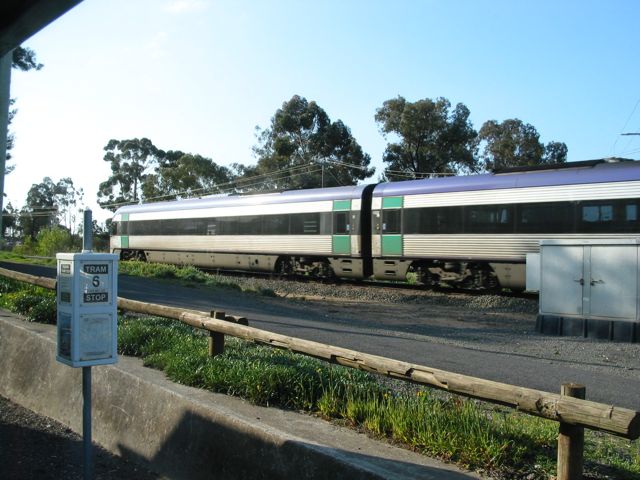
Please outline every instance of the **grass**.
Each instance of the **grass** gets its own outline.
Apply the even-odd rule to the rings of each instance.
[[[187,285],[199,284],[218,288],[222,288],[271,297],[277,297],[276,293],[271,289],[256,285],[241,285],[236,282],[221,275],[207,273],[193,266],[183,266],[135,261],[119,261],[119,273],[127,275],[149,278],[178,280]],[[56,258],[37,258],[0,250],[0,260],[18,263],[27,263],[39,265],[56,266]]]
[[[56,258],[33,257],[7,251],[0,251],[0,261],[7,261],[17,263],[26,263],[38,265],[52,266],[56,266]]]
[[[227,337],[224,355],[211,358],[207,352],[207,337],[197,330],[173,320],[125,315],[119,319],[119,353],[141,357],[145,365],[164,371],[169,378],[179,383],[244,398],[256,404],[305,411],[348,425],[423,453],[504,478],[551,479],[555,473],[558,424],[478,401],[465,399],[437,391],[425,390],[400,382],[395,383],[363,372],[332,365],[304,356]],[[640,444],[586,429],[585,452],[587,471],[625,480],[640,480]],[[35,321],[55,322],[55,297],[53,292],[0,277],[0,306],[20,313]]]
[[[242,286],[230,279],[220,275],[207,273],[193,266],[180,266],[157,263],[151,263],[136,261],[121,261],[119,264],[119,271],[123,274],[148,278],[171,279],[181,280],[187,284],[200,284],[213,287],[230,289],[250,293],[255,293],[260,295],[273,297],[277,296],[273,290],[261,287],[256,287]]]

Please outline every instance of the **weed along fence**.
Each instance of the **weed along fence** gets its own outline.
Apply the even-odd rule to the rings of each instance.
[[[224,348],[224,336],[228,335],[317,358],[328,362],[440,389],[453,393],[513,408],[525,413],[559,422],[558,453],[558,480],[572,480],[582,478],[584,428],[606,432],[610,434],[633,440],[640,436],[640,412],[605,404],[584,400],[585,387],[569,384],[562,385],[561,393],[557,394],[490,381],[410,363],[274,333],[250,327],[244,317],[228,316],[221,312],[206,313],[118,298],[118,307],[122,310],[175,319],[197,328],[210,332],[209,350],[211,355],[220,354]],[[55,288],[55,279],[33,276],[0,268],[0,275],[51,289]]]

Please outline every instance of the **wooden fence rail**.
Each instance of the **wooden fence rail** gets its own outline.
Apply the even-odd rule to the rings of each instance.
[[[437,388],[457,394],[511,407],[525,413],[560,422],[562,451],[573,458],[558,458],[558,480],[571,480],[582,477],[582,465],[565,469],[564,465],[575,465],[576,449],[566,443],[573,437],[561,434],[568,426],[602,431],[632,440],[640,437],[640,412],[620,407],[574,398],[570,392],[577,387],[564,386],[562,395],[491,381],[329,345],[270,332],[251,327],[242,321],[228,321],[223,318],[212,318],[211,313],[147,303],[118,297],[118,308],[128,311],[176,319],[197,328],[204,329],[217,334],[228,335],[321,359],[328,362]],[[0,268],[0,275],[48,288],[55,289],[55,279],[39,277]],[[578,454],[582,459],[582,445]]]

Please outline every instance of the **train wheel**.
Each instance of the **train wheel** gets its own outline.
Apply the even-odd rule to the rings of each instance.
[[[293,274],[293,265],[292,260],[288,257],[282,257],[277,260],[274,271],[278,276],[283,277],[289,276]]]
[[[500,284],[496,274],[490,266],[481,264],[475,264],[468,267],[472,273],[463,283],[463,288],[471,288],[481,290],[491,291],[500,289]]]

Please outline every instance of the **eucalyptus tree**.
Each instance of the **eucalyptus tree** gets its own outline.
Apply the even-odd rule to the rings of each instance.
[[[540,141],[540,135],[534,126],[525,123],[518,119],[508,119],[502,122],[491,120],[484,123],[479,132],[479,138],[482,143],[482,152],[481,156],[485,170],[493,170],[513,167],[532,166],[566,162],[567,154],[567,145],[560,142],[551,142],[545,145]]]
[[[366,154],[353,136],[349,128],[340,120],[332,122],[326,112],[314,101],[309,101],[295,94],[290,100],[284,102],[271,119],[270,126],[262,130],[257,128],[258,143],[254,148],[254,153],[258,159],[256,169],[250,169],[251,176],[256,180],[255,189],[294,189],[355,184],[373,174],[375,169],[369,167],[371,157]]]
[[[147,177],[165,156],[165,152],[159,149],[147,138],[123,140],[110,140],[104,148],[105,154],[103,159],[110,164],[111,176],[105,181],[100,184],[97,196],[99,205],[114,212],[120,204],[137,203],[142,200],[142,187]]]
[[[218,165],[210,159],[197,154],[185,153],[181,151],[168,151],[159,162],[154,171],[145,178],[142,186],[142,190],[145,201],[166,200],[198,196],[220,192],[228,187],[234,176],[229,168]]]
[[[24,206],[20,212],[18,219],[18,224],[24,235],[35,238],[41,229],[60,225],[65,227],[73,235],[77,228],[79,214],[82,210],[83,190],[75,187],[71,178],[67,177],[55,182],[49,177],[44,177],[42,182],[32,185],[27,194]]]
[[[43,64],[39,63],[36,58],[36,53],[32,49],[25,47],[17,47],[12,52],[12,68],[25,72],[33,70],[37,71],[43,68]],[[15,137],[13,133],[8,130],[7,132],[6,161],[8,161],[12,158],[10,151],[14,148],[15,142]],[[13,108],[16,101],[13,97],[10,101],[7,129],[10,126],[17,112],[17,109]],[[5,164],[5,174],[10,174],[14,169],[16,165],[11,165],[9,166]]]
[[[477,158],[477,133],[469,119],[470,113],[465,104],[459,103],[452,109],[450,101],[444,98],[431,99],[427,98],[411,103],[401,96],[386,101],[376,110],[375,119],[382,134],[388,141],[382,160],[387,164],[384,174],[388,180],[400,180],[410,178],[418,178],[435,174],[453,174],[476,171],[478,167]]]

